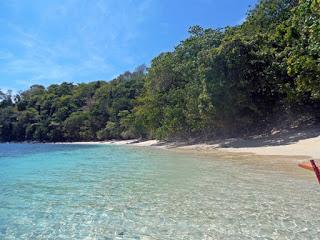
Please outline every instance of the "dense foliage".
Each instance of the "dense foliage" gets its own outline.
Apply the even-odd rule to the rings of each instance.
[[[212,137],[223,134],[240,134],[257,129],[265,128],[279,116],[301,116],[307,114],[319,121],[320,109],[320,0],[261,0],[257,6],[248,13],[247,20],[239,26],[220,29],[206,29],[196,26],[190,28],[190,36],[176,47],[174,51],[163,53],[153,59],[150,68],[140,67],[133,72],[127,72],[110,82],[100,81],[84,84],[64,83],[47,87],[35,85],[28,90],[14,96],[0,92],[0,141],[22,141],[26,140],[45,141],[72,141],[139,138]]]
[[[145,68],[141,67],[132,73],[127,72],[110,82],[99,81],[86,84],[75,85],[71,83],[63,83],[59,85],[52,85],[47,88],[39,85],[34,85],[28,90],[16,96],[12,102],[10,94],[2,94],[2,99],[0,107],[0,137],[2,141],[48,141],[52,142],[61,141],[76,141],[117,138],[131,138],[137,135],[131,127],[131,114],[135,99],[140,95],[143,88],[145,73]]]

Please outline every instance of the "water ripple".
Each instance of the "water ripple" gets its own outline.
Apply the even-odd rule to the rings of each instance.
[[[303,178],[296,178],[282,172],[252,167],[247,164],[226,162],[216,159],[197,159],[193,156],[186,156],[163,151],[139,150],[119,146],[71,147],[62,144],[58,149],[49,145],[38,145],[41,151],[31,154],[34,146],[30,145],[17,146],[13,156],[3,157],[0,164],[1,177],[0,188],[0,239],[156,239],[317,239],[320,235],[319,201],[320,193],[318,186]],[[0,150],[4,151],[5,147],[1,145]],[[23,151],[29,153],[24,156]]]

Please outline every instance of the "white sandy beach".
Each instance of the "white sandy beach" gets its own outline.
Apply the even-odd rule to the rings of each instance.
[[[272,134],[268,136],[254,136],[246,139],[240,138],[218,140],[211,142],[191,143],[193,142],[164,142],[157,140],[150,140],[144,141],[134,140],[130,140],[95,142],[87,142],[75,143],[78,144],[104,144],[125,145],[147,147],[153,147],[165,149],[190,150],[207,153],[220,151],[226,153],[242,153],[260,155],[287,156],[302,157],[305,159],[320,159],[320,128],[314,128],[301,131],[295,130],[291,131],[277,132],[276,134]]]
[[[300,140],[297,142],[286,145],[273,146],[257,147],[252,147],[232,148],[223,149],[230,152],[245,152],[252,153],[260,155],[275,155],[298,156],[307,156],[311,158],[318,159],[320,159],[320,136],[317,137],[308,139]]]

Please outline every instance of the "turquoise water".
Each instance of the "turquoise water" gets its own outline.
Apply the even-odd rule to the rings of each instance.
[[[219,159],[180,154],[167,151],[122,146],[96,145],[58,145],[0,144],[0,239],[320,239],[320,188],[312,178],[304,175],[304,171],[298,176],[287,171],[275,170],[231,159],[227,161]]]

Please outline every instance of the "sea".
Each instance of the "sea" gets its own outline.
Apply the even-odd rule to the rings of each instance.
[[[303,239],[320,239],[320,187],[312,173],[294,166],[285,166],[274,157],[272,161],[239,159],[235,156],[226,159],[218,156],[198,153],[184,153],[147,147],[89,144],[0,144],[0,239],[33,239],[142,239],[146,240],[181,239]]]

